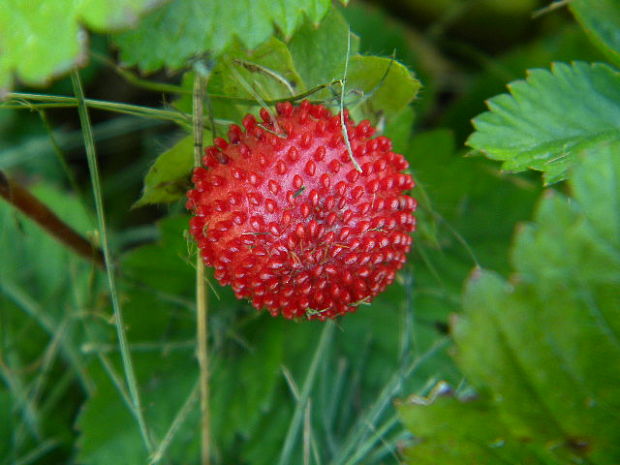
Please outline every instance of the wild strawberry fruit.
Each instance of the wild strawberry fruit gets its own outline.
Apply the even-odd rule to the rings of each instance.
[[[409,166],[403,156],[392,152],[390,139],[383,137],[372,138],[375,131],[367,120],[355,125],[346,112],[344,117],[354,163],[344,140],[340,115],[333,116],[327,108],[304,101],[298,107],[285,102],[276,106],[277,116],[273,117],[264,109],[260,112],[261,122],[251,115],[244,116],[242,128],[236,125],[230,127],[227,140],[216,138],[213,146],[206,148],[202,167],[196,168],[193,174],[194,189],[188,192],[187,208],[194,212],[189,227],[197,242],[205,264],[214,267],[215,278],[223,285],[231,285],[237,297],[250,299],[255,307],[289,318],[304,317],[323,320],[354,311],[362,303],[369,302],[393,282],[396,273],[403,265],[412,242],[410,234],[415,229],[415,199],[403,193],[415,186],[412,177],[402,173]]]

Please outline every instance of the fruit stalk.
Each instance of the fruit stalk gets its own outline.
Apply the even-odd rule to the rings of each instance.
[[[208,333],[208,304],[205,281],[203,261],[199,252],[196,261],[196,307],[197,329],[197,352],[199,367],[200,400],[201,410],[201,465],[210,465],[210,429],[209,380]],[[204,116],[203,103],[205,95],[206,80],[198,71],[194,80],[193,97],[193,125],[194,147],[194,166],[200,166],[203,153],[203,124]]]

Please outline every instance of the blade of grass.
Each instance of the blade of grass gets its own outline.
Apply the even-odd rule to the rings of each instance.
[[[41,421],[45,420],[45,417],[40,406],[40,398],[46,383],[49,377],[50,372],[58,354],[61,341],[64,337],[67,326],[67,319],[60,326],[58,333],[52,338],[40,359],[41,368],[39,369],[36,377],[33,381],[30,386],[24,388],[29,398],[30,404],[36,407]],[[15,448],[19,449],[27,437],[27,427],[22,420],[15,428],[14,439]]]
[[[196,260],[196,308],[197,330],[197,351],[199,366],[200,401],[201,411],[201,465],[210,465],[210,414],[209,397],[210,393],[209,384],[208,322],[208,308],[207,291],[205,283],[204,265],[201,254],[198,252]],[[199,168],[203,156],[204,116],[203,102],[208,78],[208,69],[201,72],[197,72],[194,79],[193,98],[193,126],[194,148],[194,166]]]
[[[131,400],[132,412],[138,423],[143,440],[148,452],[152,452],[152,443],[144,415],[139,389],[125,331],[123,312],[119,301],[114,271],[115,267],[112,258],[108,240],[102,193],[91,124],[78,70],[74,70],[71,76],[74,90],[78,103],[78,111],[82,128],[94,197],[100,237],[105,261],[107,278],[115,319],[115,325],[121,351],[121,357]]]
[[[35,378],[27,389],[29,398],[32,405],[39,406],[42,393],[45,386],[49,378],[50,372],[53,365],[56,360],[62,340],[65,336],[65,332],[68,326],[68,322],[66,318],[59,326],[59,330],[50,341],[47,347],[41,357],[41,361],[40,368]],[[23,430],[25,425],[22,424],[17,427],[18,435],[18,442],[22,439],[25,432]]]
[[[15,465],[27,465],[31,463],[35,462],[39,459],[45,454],[54,448],[60,445],[60,441],[53,439],[49,439],[42,442],[36,447],[31,451],[22,457],[15,460],[12,464]]]
[[[32,318],[53,338],[58,332],[58,328],[56,322],[44,310],[38,303],[31,298],[23,288],[8,279],[4,279],[0,284],[0,294],[2,294],[15,303],[18,307]],[[69,341],[63,339],[61,342],[61,347],[64,357],[69,365],[78,377],[86,393],[90,392],[93,388],[93,384],[84,367],[81,355]]]
[[[408,376],[423,363],[438,351],[445,347],[449,342],[449,338],[445,337],[438,340],[423,354],[418,357],[409,364],[404,371],[400,368],[396,370],[390,381],[385,385],[375,402],[358,421],[356,426],[349,435],[339,453],[331,462],[332,465],[340,465],[348,462],[350,457],[356,455],[356,451],[363,446],[367,438],[367,433],[372,429],[391,401],[393,396],[399,388],[403,380],[403,376]]]
[[[163,459],[168,448],[174,437],[192,410],[200,392],[199,386],[199,382],[197,382],[187,399],[175,417],[166,434],[160,443],[156,448],[149,462],[149,465],[155,465]]]
[[[355,452],[347,461],[344,465],[354,465],[361,462],[365,457],[366,459],[370,451],[374,448],[376,444],[380,442],[390,449],[391,446],[393,452],[394,445],[385,442],[385,436],[399,421],[399,415],[394,415],[381,426],[377,428],[373,425],[368,425],[369,428],[374,434],[365,440]]]
[[[335,426],[337,414],[337,406],[343,397],[343,390],[345,383],[348,360],[343,357],[338,360],[337,369],[333,383],[329,387],[329,393],[323,397],[330,400],[324,403],[326,406],[321,416],[322,420],[328,447],[331,455],[335,454],[337,448],[336,441]]]
[[[323,358],[326,350],[333,336],[335,325],[332,321],[326,322],[309,368],[293,415],[281,453],[278,465],[288,465],[293,462],[291,456],[303,421],[304,413],[318,369],[319,363]]]
[[[319,450],[313,429],[311,419],[311,399],[308,400],[304,420],[304,461],[309,456],[306,452],[308,446],[311,447],[313,457],[317,465],[321,465],[322,462],[320,458]],[[299,389],[288,368],[286,367],[281,367],[288,386],[292,393],[296,402],[298,402],[301,396]]]
[[[6,355],[10,358],[5,361],[3,353],[0,359],[0,380],[3,380],[15,401],[12,407],[15,412],[20,412],[22,424],[26,427],[34,439],[38,441],[42,439],[41,429],[40,431],[41,418],[36,405],[32,400],[28,398],[26,385],[21,376],[24,370],[19,359],[19,355],[15,350]],[[12,430],[12,443],[18,446],[21,441],[22,431],[20,426]]]
[[[303,465],[310,465],[310,445],[313,438],[312,431],[311,421],[312,403],[310,398],[307,403],[304,415],[303,443]]]

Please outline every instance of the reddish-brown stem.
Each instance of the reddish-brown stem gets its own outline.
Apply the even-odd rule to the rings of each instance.
[[[76,253],[93,262],[99,267],[104,268],[105,266],[102,252],[63,221],[43,203],[22,186],[18,183],[10,179],[0,170],[0,196],[20,211],[29,218],[34,221],[52,236]]]

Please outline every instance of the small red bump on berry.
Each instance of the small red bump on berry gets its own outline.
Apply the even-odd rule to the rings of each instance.
[[[297,190],[301,189],[301,188],[303,185],[303,179],[299,174],[295,174],[293,178],[292,183],[293,188]]]
[[[359,178],[360,174],[356,169],[353,169],[347,173],[347,180],[351,183],[355,183]]]
[[[254,116],[250,114],[248,114],[243,118],[242,123],[246,130],[247,131],[248,131],[252,129],[256,126],[256,120]]]
[[[259,112],[259,114],[263,122],[267,123],[271,122],[271,116],[269,112],[266,108],[261,108]]]
[[[213,142],[216,147],[222,150],[226,150],[226,149],[228,146],[228,144],[226,140],[220,137],[216,137]]]
[[[336,160],[332,160],[329,164],[329,168],[332,172],[336,174],[340,171],[341,165],[340,161]]]
[[[282,175],[286,174],[287,170],[286,164],[281,160],[278,160],[275,167],[276,167],[276,170],[277,174]]]
[[[308,218],[310,214],[311,210],[310,206],[307,204],[305,203],[300,206],[300,212],[303,218]]]
[[[229,128],[228,132],[228,136],[230,143],[235,144],[236,144],[241,140],[242,132],[241,128],[237,125],[232,124]]]
[[[289,102],[282,102],[284,103],[280,103],[276,104],[276,109],[279,115],[287,117],[291,115],[293,111],[293,107],[291,103]]]
[[[269,190],[273,195],[277,195],[279,193],[280,189],[280,187],[278,183],[274,180],[269,180],[268,185]]]
[[[306,164],[305,169],[305,173],[310,176],[314,176],[314,175],[316,171],[316,165],[314,161],[313,160],[309,160]]]
[[[291,146],[287,153],[287,159],[291,162],[296,162],[299,158],[299,151],[296,146]]]
[[[351,192],[351,196],[352,200],[356,201],[362,196],[364,192],[364,188],[360,186],[356,186]]]

